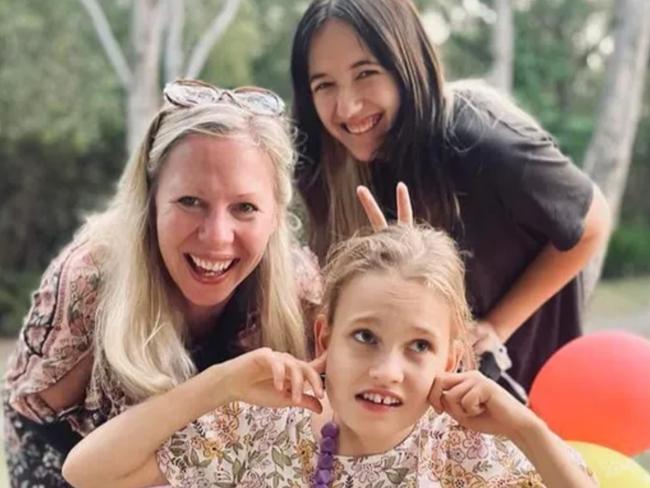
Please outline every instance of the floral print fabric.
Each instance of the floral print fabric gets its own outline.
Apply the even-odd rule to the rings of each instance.
[[[234,403],[198,419],[173,436],[157,453],[160,468],[173,487],[200,487],[293,488],[310,486],[318,456],[317,443],[312,433],[310,412],[299,409],[270,409]],[[480,434],[463,428],[446,414],[438,415],[430,409],[406,439],[388,453],[364,457],[335,456],[333,488],[351,488],[426,487],[435,488],[544,487],[541,478],[530,463],[514,444],[503,438]],[[572,450],[577,462],[585,466]]]

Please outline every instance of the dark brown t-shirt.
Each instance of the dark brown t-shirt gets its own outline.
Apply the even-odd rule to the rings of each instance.
[[[525,115],[515,112],[503,114],[490,99],[474,96],[470,107],[466,101],[459,101],[455,112],[454,129],[447,156],[463,223],[462,229],[456,237],[462,249],[469,251],[466,256],[468,298],[477,319],[484,317],[504,295],[545,245],[550,242],[560,250],[568,250],[578,242],[583,232],[583,221],[593,196],[593,188],[590,179],[562,154],[552,138]],[[537,372],[554,351],[581,333],[581,317],[583,294],[581,279],[579,275],[557,293],[520,327],[506,344],[513,363],[510,374],[528,390]]]

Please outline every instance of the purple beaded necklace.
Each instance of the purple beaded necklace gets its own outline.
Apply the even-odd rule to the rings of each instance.
[[[312,484],[312,488],[328,488],[334,480],[334,475],[333,471],[334,463],[334,455],[337,451],[338,443],[339,428],[337,424],[333,422],[327,422],[321,430],[320,450],[317,465]]]

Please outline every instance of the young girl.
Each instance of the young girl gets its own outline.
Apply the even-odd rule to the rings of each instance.
[[[291,60],[294,118],[303,137],[297,174],[298,186],[309,210],[311,246],[322,261],[330,245],[351,235],[368,221],[354,195],[359,184],[369,186],[386,216],[397,218],[393,194],[397,181],[405,182],[411,193],[415,218],[447,230],[466,252],[468,299],[478,321],[475,349],[477,355],[506,341],[513,363],[511,375],[528,390],[538,370],[555,350],[581,333],[582,285],[576,276],[603,241],[608,229],[608,211],[603,197],[593,183],[562,154],[550,136],[532,119],[495,92],[476,83],[445,84],[442,67],[411,0],[313,0],[297,26]]]
[[[148,401],[107,422],[77,445],[64,464],[64,476],[75,486],[135,487],[167,482],[174,486],[317,487],[374,487],[401,486],[457,487],[538,486],[586,487],[595,485],[564,444],[530,411],[497,385],[476,371],[456,372],[460,364],[471,364],[467,343],[467,327],[470,317],[464,293],[463,267],[452,241],[444,233],[426,228],[393,226],[369,236],[351,238],[336,249],[326,270],[325,309],[315,322],[316,347],[320,357],[310,364],[269,349],[256,350],[211,368],[170,391]],[[325,372],[325,391],[318,375]]]

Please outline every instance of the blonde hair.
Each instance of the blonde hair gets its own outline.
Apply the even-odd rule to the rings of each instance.
[[[436,230],[424,225],[418,226],[392,225],[383,230],[367,235],[359,234],[334,246],[327,257],[328,263],[324,270],[325,279],[324,283],[323,306],[328,319],[328,323],[332,324],[341,292],[352,279],[366,272],[389,272],[396,273],[405,280],[412,280],[422,284],[444,299],[451,310],[452,328],[451,339],[460,341],[463,350],[462,363],[465,368],[472,368],[477,365],[469,340],[469,328],[473,323],[471,313],[465,296],[464,265],[455,243],[445,232]]]
[[[128,163],[119,182],[117,191],[105,212],[89,217],[78,238],[89,240],[93,250],[98,250],[103,270],[103,280],[95,336],[95,373],[99,375],[110,373],[131,400],[137,401],[169,389],[195,374],[196,368],[184,344],[187,332],[184,318],[171,302],[171,283],[159,252],[155,225],[154,194],[159,174],[169,152],[180,140],[191,134],[200,134],[210,137],[241,137],[260,148],[269,155],[273,165],[275,198],[278,208],[278,226],[270,239],[262,259],[254,273],[254,304],[259,315],[260,344],[301,357],[307,356],[304,324],[296,289],[290,251],[293,235],[289,227],[288,206],[292,197],[291,175],[295,161],[294,149],[286,120],[276,116],[256,115],[231,103],[200,104],[189,108],[165,107],[155,116],[140,148]]]

